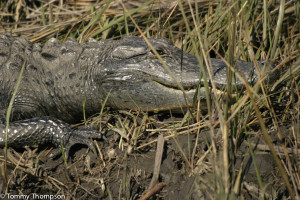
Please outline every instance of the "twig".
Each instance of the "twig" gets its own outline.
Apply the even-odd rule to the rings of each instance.
[[[158,137],[157,147],[154,166],[153,172],[153,176],[148,188],[148,190],[151,190],[158,181],[158,180],[160,169],[162,158],[163,151],[164,145],[164,138],[162,134],[161,133]]]
[[[142,197],[138,200],[146,200],[152,196],[164,187],[166,184],[162,182],[163,183],[159,183],[154,186],[156,187],[154,187],[150,190]]]

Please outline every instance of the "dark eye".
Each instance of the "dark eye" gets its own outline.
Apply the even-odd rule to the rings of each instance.
[[[157,53],[160,55],[166,55],[166,52],[162,49],[156,49]],[[151,49],[151,53],[154,55],[155,55],[153,51]]]
[[[157,51],[159,55],[163,55],[167,53],[164,52],[164,50],[158,49]]]

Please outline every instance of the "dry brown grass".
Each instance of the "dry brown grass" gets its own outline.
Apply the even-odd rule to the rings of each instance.
[[[296,1],[268,1],[259,2],[253,1],[233,1],[233,3],[217,1],[176,1],[172,0],[150,1],[141,0],[124,2],[124,6],[118,1],[111,0],[98,2],[89,0],[45,1],[9,0],[0,2],[0,33],[9,32],[16,36],[23,36],[34,42],[44,42],[53,36],[63,41],[70,36],[83,43],[90,37],[98,39],[115,39],[125,35],[141,35],[141,32],[150,37],[166,37],[172,40],[175,45],[197,56],[199,60],[209,62],[209,57],[220,57],[230,64],[233,58],[249,61],[267,60],[275,64],[275,68],[280,74],[277,80],[270,83],[260,81],[252,87],[245,85],[245,93],[234,89],[230,92],[238,97],[232,101],[226,97],[221,97],[212,89],[207,100],[208,110],[204,113],[196,100],[194,114],[187,113],[181,120],[165,122],[143,113],[120,112],[116,113],[106,112],[95,121],[100,122],[101,131],[112,130],[120,134],[119,147],[127,157],[133,152],[140,153],[149,148],[156,142],[157,133],[164,134],[166,139],[171,138],[178,145],[189,175],[195,177],[193,188],[198,189],[198,195],[213,199],[252,198],[268,199],[285,197],[289,199],[299,199],[300,183],[300,157],[299,153],[300,139],[300,111],[299,76],[300,72],[299,33],[300,4]],[[254,162],[257,185],[250,185],[243,174],[246,170],[246,157],[250,155],[254,161],[257,152],[268,152],[276,162],[278,185],[270,186],[266,180],[262,180],[258,164]],[[182,149],[176,138],[182,135],[195,135],[195,142],[190,144],[188,153]],[[210,140],[206,152],[199,152],[199,144],[203,127],[207,127]],[[67,186],[50,176],[45,183],[56,187],[58,192],[66,191]],[[129,199],[132,196],[124,178],[119,190]],[[21,157],[12,164],[17,169],[25,170],[23,165],[30,169]],[[96,169],[110,166],[112,162],[103,160]],[[97,180],[100,188],[109,183]],[[236,164],[239,157],[242,163],[238,168]],[[108,123],[112,117],[117,124]],[[259,80],[268,79],[262,75]],[[26,173],[36,175],[35,171]],[[256,140],[262,142],[257,145]],[[273,191],[267,190],[269,186]],[[80,183],[76,187],[82,187]],[[236,78],[243,79],[237,75]]]

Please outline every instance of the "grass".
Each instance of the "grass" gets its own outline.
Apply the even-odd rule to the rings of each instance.
[[[195,100],[195,110],[180,121],[169,123],[159,122],[144,113],[116,113],[112,112],[104,113],[103,107],[98,109],[101,110],[100,122],[107,116],[118,119],[116,124],[102,123],[101,127],[108,126],[110,130],[118,130],[123,135],[119,141],[120,149],[127,145],[134,147],[135,151],[139,151],[150,146],[156,141],[154,136],[148,144],[140,145],[145,137],[142,133],[149,132],[153,133],[158,132],[164,133],[166,138],[172,138],[178,146],[190,174],[195,177],[194,186],[213,199],[246,198],[245,187],[249,190],[243,175],[245,169],[243,165],[238,169],[234,168],[240,153],[244,153],[245,158],[241,163],[246,163],[246,156],[251,155],[255,163],[256,156],[253,152],[257,147],[253,138],[260,139],[265,142],[272,155],[279,173],[278,178],[285,187],[285,193],[275,189],[278,193],[267,193],[266,188],[270,186],[262,180],[261,173],[257,165],[255,167],[258,185],[252,197],[257,191],[259,199],[277,198],[284,193],[288,199],[299,199],[300,184],[299,171],[299,141],[300,135],[299,92],[300,56],[299,27],[300,6],[298,1],[234,1],[230,4],[226,1],[201,1],[197,3],[189,1],[174,1],[170,4],[163,1],[141,1],[122,3],[113,0],[103,1],[97,4],[82,0],[72,4],[51,1],[46,3],[17,1],[0,1],[0,33],[9,32],[17,36],[21,35],[34,42],[44,42],[53,36],[64,42],[69,37],[74,37],[78,42],[83,42],[92,37],[98,40],[105,39],[117,39],[125,35],[135,35],[155,38],[163,36],[169,38],[177,46],[187,52],[196,55],[202,71],[211,69],[210,57],[217,57],[223,59],[228,65],[228,76],[234,77],[224,89],[227,94],[221,97],[215,84],[209,85],[204,81],[204,86],[206,90],[206,112],[203,112],[199,102]],[[258,70],[259,80],[255,85],[251,86],[244,81],[243,75],[236,74],[232,64],[237,59],[257,63],[258,59],[275,63],[275,69],[281,74],[274,82],[268,83],[268,76]],[[189,153],[185,154],[177,140],[180,135],[196,135],[196,141],[200,140],[203,127],[208,127],[210,136],[209,147],[202,158],[198,152],[199,147],[197,142],[193,143],[187,138]],[[209,165],[210,175],[204,179],[200,171],[206,161]],[[120,194],[125,193],[127,198],[132,198],[128,186],[120,184]],[[244,93],[235,87],[235,79],[241,80],[245,86]],[[290,124],[288,137],[284,132],[281,127],[286,124]],[[276,129],[277,135],[270,137],[270,127]],[[241,151],[241,145],[245,141],[248,145],[246,151]],[[161,127],[157,130],[150,128],[155,123],[159,123]],[[222,135],[221,143],[215,138],[217,134]],[[128,184],[125,177],[121,183]],[[209,78],[213,80],[213,74],[209,73]],[[203,72],[203,80],[208,78]],[[256,130],[260,130],[263,134],[258,134]],[[273,141],[280,141],[276,146]],[[159,57],[154,48],[153,52]],[[140,117],[142,122],[137,122]],[[281,154],[278,149],[283,149]],[[267,63],[266,68],[270,67]]]

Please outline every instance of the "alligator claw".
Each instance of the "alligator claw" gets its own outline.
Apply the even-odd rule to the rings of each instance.
[[[53,151],[49,156],[53,158],[57,157],[58,155],[62,154],[62,147],[64,148],[65,152],[65,157],[68,158],[69,158],[70,152],[71,147],[76,144],[81,144],[85,145],[89,148],[96,154],[95,148],[93,144],[92,139],[93,138],[101,139],[102,137],[102,135],[98,132],[92,130],[84,129],[78,128],[80,129],[73,130],[69,135],[71,136],[67,139],[62,140],[62,144],[58,146],[58,148]]]

